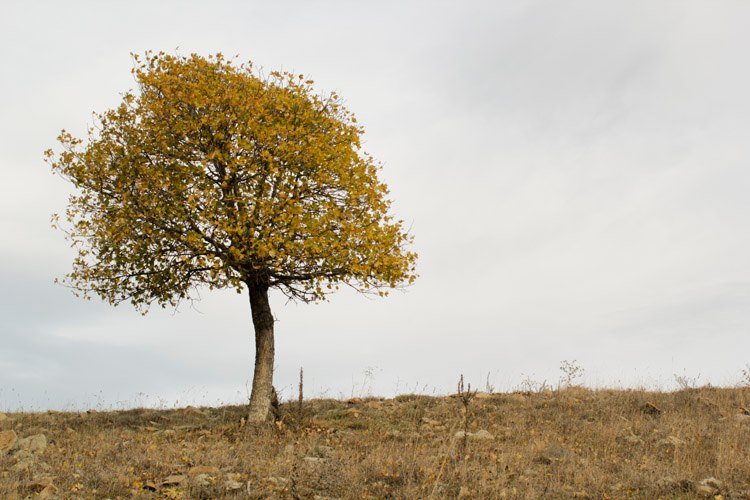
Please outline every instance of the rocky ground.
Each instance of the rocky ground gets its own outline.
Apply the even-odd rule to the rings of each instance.
[[[572,387],[561,391],[501,394],[480,393],[470,399],[408,395],[389,400],[369,399],[305,401],[301,408],[296,402],[282,405],[278,422],[258,429],[244,424],[245,407],[191,408],[168,410],[141,409],[113,412],[60,412],[0,414],[0,499],[42,498],[306,498],[589,498],[594,499],[655,498],[750,499],[750,388],[719,389],[705,388],[666,393],[635,391],[595,391]]]

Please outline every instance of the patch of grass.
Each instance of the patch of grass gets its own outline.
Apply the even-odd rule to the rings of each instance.
[[[471,399],[471,418],[466,421],[461,398],[405,395],[391,399],[305,400],[305,420],[300,424],[298,401],[280,405],[280,421],[259,429],[239,425],[248,410],[242,406],[164,410],[139,409],[126,411],[79,413],[16,413],[0,423],[0,431],[13,430],[20,438],[44,433],[48,444],[44,451],[0,453],[0,499],[19,499],[43,493],[63,498],[312,498],[316,496],[334,498],[714,498],[750,498],[750,415],[744,415],[750,405],[750,388],[689,388],[669,393],[628,390],[593,390],[572,386],[558,390],[517,393],[478,393]],[[454,434],[465,426],[469,437],[464,445]]]

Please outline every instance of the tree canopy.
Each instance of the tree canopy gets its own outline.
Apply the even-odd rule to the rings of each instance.
[[[344,283],[366,293],[386,293],[388,289],[414,281],[416,254],[408,249],[412,239],[399,220],[390,215],[387,185],[378,180],[379,164],[360,147],[363,129],[335,93],[323,96],[314,91],[312,81],[288,72],[261,73],[250,63],[238,63],[219,54],[212,56],[179,56],[150,52],[133,58],[137,90],[125,92],[118,107],[96,115],[86,141],[63,130],[58,139],[63,148],[45,153],[53,170],[72,182],[77,190],[69,200],[64,229],[78,253],[64,282],[87,297],[94,293],[112,304],[128,301],[144,311],[153,303],[175,306],[201,286],[241,289],[245,286],[278,289],[290,298],[313,302]]]

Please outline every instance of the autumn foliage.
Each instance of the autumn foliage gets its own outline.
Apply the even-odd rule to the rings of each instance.
[[[399,222],[388,216],[387,187],[377,179],[378,164],[359,148],[363,129],[334,93],[324,98],[314,92],[311,81],[289,73],[274,72],[264,79],[248,64],[235,65],[219,54],[211,57],[146,54],[145,59],[135,56],[134,73],[140,92],[127,92],[118,108],[96,115],[97,121],[85,143],[63,130],[59,138],[64,150],[59,154],[47,153],[53,169],[69,179],[80,192],[71,197],[66,219],[72,223],[68,235],[79,251],[67,282],[85,293],[94,292],[113,304],[127,300],[140,307],[151,303],[172,304],[189,296],[195,285],[241,289],[246,282],[263,282],[297,299],[321,299],[333,284],[344,282],[362,291],[379,290],[414,280],[415,255],[404,247],[411,241]]]

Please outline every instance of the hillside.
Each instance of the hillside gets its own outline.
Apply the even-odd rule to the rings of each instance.
[[[39,498],[429,498],[685,498],[750,499],[750,388],[719,389],[710,387],[669,393],[571,388],[558,391],[500,394],[478,393],[469,403],[465,420],[461,398],[406,395],[389,400],[369,399],[304,401],[301,411],[296,401],[280,405],[280,421],[263,429],[249,429],[243,422],[246,406],[72,413],[61,412],[0,414],[0,499]],[[464,425],[469,426],[466,440],[462,436]]]

